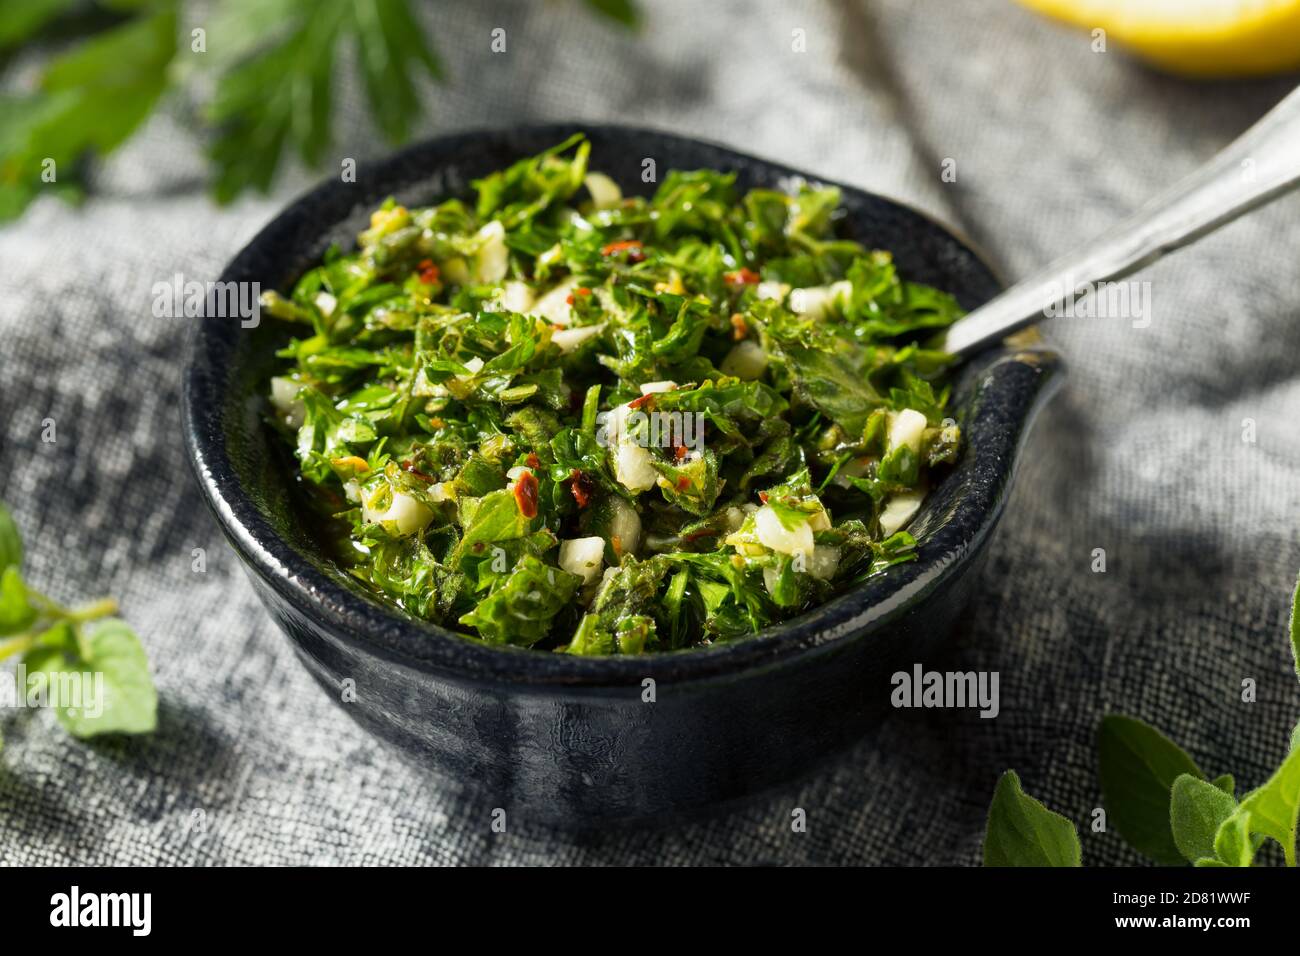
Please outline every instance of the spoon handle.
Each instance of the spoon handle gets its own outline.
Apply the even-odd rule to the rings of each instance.
[[[1095,240],[1018,283],[950,326],[943,347],[951,353],[968,355],[1016,331],[1051,316],[1058,307],[1098,284],[1123,278],[1284,193],[1300,183],[1300,91],[1299,87],[1208,163],[1180,181]]]

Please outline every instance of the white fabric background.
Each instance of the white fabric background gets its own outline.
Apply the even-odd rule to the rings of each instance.
[[[1029,791],[1083,824],[1086,862],[1134,863],[1117,836],[1085,829],[1099,796],[1092,739],[1100,714],[1119,709],[1162,725],[1212,773],[1233,771],[1242,787],[1258,785],[1282,755],[1300,704],[1285,637],[1287,599],[1300,563],[1300,374],[1300,283],[1295,254],[1297,201],[1287,199],[1151,270],[1153,322],[1148,330],[1110,319],[1044,329],[1071,361],[1071,380],[1039,423],[977,598],[946,666],[1000,670],[1003,712],[992,722],[946,712],[894,714],[851,756],[808,782],[731,814],[677,828],[565,837],[513,816],[508,835],[489,833],[491,804],[429,779],[377,746],[316,688],[262,610],[200,501],[181,454],[177,408],[183,326],[149,315],[149,286],[176,273],[207,279],[315,175],[293,170],[272,195],[217,210],[204,195],[201,149],[176,102],[96,174],[92,198],[79,210],[45,198],[0,233],[0,497],[13,508],[29,542],[28,576],[60,598],[116,594],[149,649],[161,695],[160,728],[153,737],[84,744],[66,738],[49,714],[0,714],[0,862],[28,864],[525,863],[976,863],[985,811],[999,772],[1017,767]],[[914,203],[968,233],[1009,277],[1022,274],[1106,227],[1246,128],[1295,82],[1191,83],[1158,75],[1000,0],[717,0],[644,0],[647,25],[634,37],[596,21],[571,4],[442,0],[427,15],[454,82],[430,90],[422,135],[480,125],[575,119],[634,121],[705,137]],[[344,91],[335,154],[368,157],[385,151],[353,92]],[[508,53],[488,53],[492,27],[508,29]],[[790,832],[790,809],[807,809],[808,833]],[[57,419],[57,444],[39,442],[44,417]],[[190,571],[193,547],[207,549],[207,574]],[[1239,701],[1245,677],[1259,682],[1258,703]],[[1096,547],[1107,549],[1107,574],[1088,570]],[[940,182],[943,159],[957,161],[957,182]],[[807,53],[791,51],[793,29],[806,30]],[[1257,443],[1241,441],[1244,418],[1257,422]]]

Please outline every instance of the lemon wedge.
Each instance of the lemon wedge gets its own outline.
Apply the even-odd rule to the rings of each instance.
[[[1105,30],[1105,39],[1169,71],[1189,76],[1210,77],[1255,76],[1300,69],[1300,0],[1018,0],[1024,6],[1086,30]]]

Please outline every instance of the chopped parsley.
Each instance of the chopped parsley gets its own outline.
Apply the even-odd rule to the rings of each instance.
[[[480,640],[584,655],[629,654],[693,647],[744,637],[823,602],[838,591],[915,556],[916,543],[906,530],[936,472],[959,453],[960,429],[945,413],[949,356],[918,344],[962,314],[951,295],[901,279],[889,255],[839,237],[839,190],[802,184],[794,193],[737,189],[734,174],[710,170],[670,171],[649,198],[625,197],[612,179],[588,169],[590,144],[580,135],[473,183],[477,198],[410,210],[390,200],[374,212],[353,253],[332,249],[287,295],[264,294],[262,311],[296,325],[297,335],[279,353],[284,367],[268,386],[276,426],[292,449],[328,554],[381,600]]]

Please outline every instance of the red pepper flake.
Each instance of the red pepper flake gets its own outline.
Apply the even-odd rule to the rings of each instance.
[[[644,405],[652,403],[655,393],[651,392],[641,396],[627,403],[628,407],[634,409],[639,409]]]
[[[526,464],[531,468],[536,469],[540,467],[540,460],[535,452],[530,452],[526,459]]]
[[[440,268],[430,259],[425,259],[418,262],[419,278],[422,284],[434,284],[440,279]]]
[[[687,448],[683,445],[674,445],[673,450],[675,460],[679,462],[686,458],[688,454]]]
[[[427,483],[431,483],[436,479],[426,474],[416,468],[414,461],[408,460],[401,463],[401,467],[406,471],[414,476]]]
[[[536,517],[538,513],[538,503],[539,499],[537,478],[531,472],[524,472],[515,483],[513,493],[522,516],[529,519]]]
[[[768,494],[765,492],[759,492],[759,497],[761,502],[765,504],[768,502]]]
[[[604,246],[601,251],[602,256],[609,256],[626,251],[628,263],[638,263],[644,261],[645,255],[642,242],[638,240],[625,240],[610,243]]]
[[[748,333],[748,327],[744,317],[741,313],[737,312],[730,315],[730,321],[733,331],[733,340],[740,341],[746,338]]]
[[[593,490],[593,483],[591,478],[579,469],[573,469],[570,476],[570,490],[579,508],[585,508],[589,504]]]
[[[687,491],[691,486],[690,479],[683,475],[677,479],[676,486],[678,491]]]
[[[578,287],[566,297],[566,303],[573,306],[575,299],[575,295],[585,297],[591,295],[591,289],[586,287]]]
[[[724,280],[727,284],[735,286],[754,284],[758,283],[761,278],[759,274],[745,267],[741,269],[724,274]]]
[[[621,561],[623,550],[620,536],[612,534],[610,543],[617,559]]]

